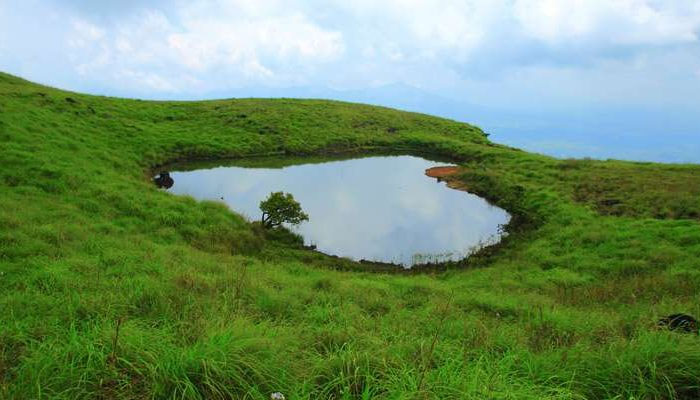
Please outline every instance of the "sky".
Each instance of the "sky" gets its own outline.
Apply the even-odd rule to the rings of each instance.
[[[352,0],[186,0],[0,0],[0,70],[42,83],[88,93],[152,99],[196,99],[230,97],[319,97],[366,102],[439,115],[478,124],[490,132],[494,140],[561,157],[585,156],[700,163],[700,0],[669,0]]]

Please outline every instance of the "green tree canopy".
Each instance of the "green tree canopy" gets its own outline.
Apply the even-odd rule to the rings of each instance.
[[[278,226],[285,222],[294,225],[298,224],[309,219],[307,214],[303,212],[301,206],[294,198],[292,194],[280,192],[272,192],[268,198],[260,203],[260,208],[262,212],[261,222],[264,227],[270,228]]]

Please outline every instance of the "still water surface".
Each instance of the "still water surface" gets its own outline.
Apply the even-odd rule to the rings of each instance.
[[[260,218],[259,203],[274,191],[284,191],[292,194],[309,216],[309,220],[292,229],[303,236],[306,245],[314,245],[322,252],[358,260],[362,259],[402,264],[407,267],[420,263],[462,259],[480,246],[500,240],[500,228],[511,219],[507,212],[470,193],[451,189],[424,174],[425,169],[443,164],[412,156],[381,156],[270,168],[264,166],[281,164],[279,158],[268,163],[255,161],[256,168],[232,165],[186,171],[170,171],[169,192],[201,199],[223,201],[232,209],[252,220]]]

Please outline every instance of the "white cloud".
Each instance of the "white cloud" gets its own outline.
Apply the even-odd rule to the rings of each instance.
[[[233,64],[248,65],[262,65],[265,58],[270,59],[274,62],[296,62],[301,61],[320,63],[332,61],[344,52],[341,33],[324,30],[312,24],[302,15],[297,14],[286,17],[276,17],[248,20],[244,19],[202,18],[196,17],[186,19],[183,23],[185,29],[184,33],[171,33],[167,38],[169,46],[176,51],[185,66],[192,69],[203,70],[219,65]],[[255,68],[261,71],[267,68]]]
[[[172,65],[178,62],[168,49],[167,36],[177,29],[162,12],[150,10],[141,12],[119,22],[111,29],[110,42],[110,48],[119,53],[121,62],[128,63],[130,67],[137,68],[159,67],[164,64]]]
[[[350,2],[336,1],[335,5],[341,13],[351,15],[354,21],[361,21],[363,26],[358,30],[360,34],[368,33],[361,38],[371,41],[375,50],[385,48],[384,55],[395,60],[398,47],[404,56],[401,60],[421,58],[434,58],[442,56],[445,52],[449,52],[451,57],[467,59],[472,50],[481,45],[488,34],[489,25],[499,18],[504,8],[505,2],[501,0],[482,1],[478,0],[436,0],[432,1],[412,0],[390,0],[379,2],[371,0],[358,0]]]
[[[122,79],[130,83],[130,85],[135,85],[162,92],[172,92],[178,90],[175,84],[169,80],[155,73],[147,73],[129,70],[118,71],[116,78]]]
[[[79,58],[74,56],[74,58],[78,63],[76,66],[76,70],[80,76],[87,76],[93,73],[111,65],[113,61],[113,57],[110,50],[106,46],[102,46],[98,51],[96,56],[91,58],[86,62],[79,62]]]
[[[514,15],[526,34],[534,38],[552,44],[561,44],[573,41],[591,41],[596,40],[603,43],[631,45],[684,43],[697,41],[697,31],[700,27],[700,10],[695,1],[676,1],[672,5],[666,4],[662,5],[646,0],[516,0],[514,7]]]
[[[242,85],[248,82],[286,82],[293,74],[310,76],[315,67],[334,61],[343,55],[344,47],[342,33],[320,27],[299,12],[290,12],[283,15],[269,14],[265,4],[231,1],[215,1],[177,8],[170,18],[162,12],[154,10],[141,11],[127,18],[123,18],[105,31],[83,20],[75,19],[67,43],[70,48],[80,48],[83,54],[75,70],[81,75],[94,74],[109,75],[110,70],[143,72],[134,76],[155,90],[188,89],[182,84],[196,82],[201,87],[189,89],[210,90],[221,81],[191,80],[174,84],[182,74],[206,74],[212,71],[229,76],[229,84]],[[154,70],[159,70],[158,79],[152,78]]]
[[[72,21],[71,25],[73,33],[68,40],[69,47],[84,47],[101,39],[105,36],[105,31],[94,25],[84,20],[76,18]]]

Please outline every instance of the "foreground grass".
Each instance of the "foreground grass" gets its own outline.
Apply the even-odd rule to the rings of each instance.
[[[110,398],[265,399],[276,390],[292,399],[541,398],[697,398],[700,394],[700,338],[655,329],[656,318],[676,311],[700,315],[700,197],[700,167],[552,159],[490,143],[479,129],[465,124],[382,108],[317,100],[230,100],[199,102],[147,102],[86,96],[50,89],[0,73],[0,398]],[[173,196],[155,189],[148,179],[151,168],[173,161],[268,154],[311,155],[333,152],[365,152],[380,149],[410,153],[429,152],[457,161],[464,167],[453,184],[465,186],[517,214],[510,238],[495,251],[485,252],[456,269],[413,275],[352,272],[353,264],[300,250],[265,235],[220,204]]]

